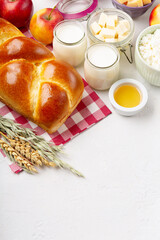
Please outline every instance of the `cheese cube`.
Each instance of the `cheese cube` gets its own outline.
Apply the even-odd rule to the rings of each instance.
[[[123,35],[119,35],[117,40],[119,41],[123,41],[128,35],[129,34],[125,34]]]
[[[137,0],[131,0],[133,1],[128,1],[127,6],[130,7],[138,7],[138,5]]]
[[[105,39],[105,42],[108,43],[113,43],[117,42],[118,39],[114,38],[109,38]]]
[[[94,35],[98,34],[101,30],[101,28],[96,21],[92,23],[90,27]]]
[[[141,0],[137,0],[138,7],[142,7],[143,5],[143,1]]]
[[[105,38],[115,38],[116,36],[116,30],[106,28],[102,28],[101,33],[101,35]]]
[[[126,33],[130,30],[130,24],[128,29],[128,26],[126,22],[124,23],[125,20],[121,20],[123,21],[120,21],[117,27],[116,26],[116,30],[119,37],[119,35],[124,35]]]
[[[143,0],[143,4],[146,5],[152,2],[150,1],[152,0]]]
[[[102,32],[102,31],[97,35],[95,35],[96,38],[102,41],[105,41],[105,39],[101,32]]]
[[[122,25],[126,25],[125,26],[127,29],[127,31],[130,31],[130,24],[128,20],[125,19],[118,22]]]
[[[107,15],[103,13],[101,13],[98,23],[101,27],[105,27],[107,22]]]
[[[127,2],[127,0],[116,0],[121,4],[123,4]]]
[[[112,29],[114,29],[115,28],[118,21],[118,16],[116,15],[108,15],[107,20],[107,28]]]

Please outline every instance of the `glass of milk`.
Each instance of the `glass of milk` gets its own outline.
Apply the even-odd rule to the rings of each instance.
[[[82,25],[77,21],[73,20],[64,20],[57,24],[54,30],[53,49],[54,54],[56,58],[64,61],[72,65],[73,66],[77,66],[83,62],[85,57],[85,53],[87,48],[87,41],[85,32]]]
[[[99,90],[104,90],[109,89],[114,82],[118,80],[119,74],[119,66],[120,56],[119,52],[115,46],[108,44],[95,44],[91,46],[90,46],[86,52],[84,66],[84,72],[85,78],[89,85],[93,88]]]

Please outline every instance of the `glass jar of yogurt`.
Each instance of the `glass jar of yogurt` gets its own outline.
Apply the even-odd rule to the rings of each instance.
[[[54,30],[53,49],[54,54],[56,58],[64,61],[70,64],[75,67],[82,63],[84,61],[86,49],[87,49],[87,41],[85,32],[80,22],[73,20],[64,20],[57,24]]]
[[[94,44],[89,47],[86,53],[85,57],[84,68],[84,72],[85,78],[89,85],[95,89],[100,90],[105,90],[110,88],[113,83],[117,80],[118,80],[119,74],[119,66],[120,56],[119,52],[115,46],[108,44]]]

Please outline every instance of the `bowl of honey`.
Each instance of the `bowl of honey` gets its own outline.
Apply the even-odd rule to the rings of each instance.
[[[145,106],[148,100],[148,94],[146,89],[142,83],[134,79],[123,79],[119,80],[112,85],[109,91],[109,98],[111,103],[117,112],[122,115],[127,116],[131,116],[136,114],[140,112]]]

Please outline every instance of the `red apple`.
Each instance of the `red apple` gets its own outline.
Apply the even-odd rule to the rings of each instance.
[[[149,22],[150,27],[151,25],[160,24],[160,4],[158,4],[152,11],[150,15]]]
[[[30,23],[30,30],[35,39],[46,45],[49,44],[51,44],[53,40],[53,31],[56,24],[63,20],[63,16],[62,15],[57,9],[46,8],[38,11],[32,16]]]
[[[19,28],[24,27],[28,25],[32,15],[33,11],[33,5],[32,0],[0,0],[0,16],[13,24],[17,27]]]

